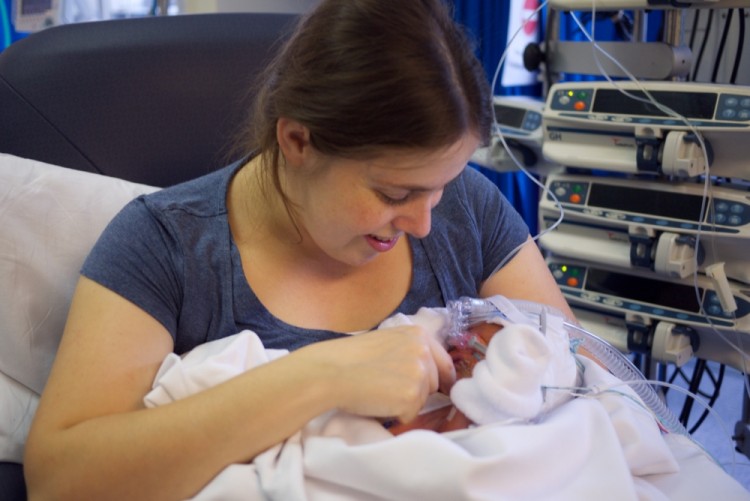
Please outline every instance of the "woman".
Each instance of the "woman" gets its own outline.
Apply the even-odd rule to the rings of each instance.
[[[465,295],[503,295],[549,303],[570,313],[536,246],[529,243],[528,229],[495,187],[475,171],[464,168],[472,152],[489,138],[490,90],[472,48],[440,0],[324,0],[301,24],[265,74],[248,129],[243,131],[245,159],[215,173],[131,202],[111,223],[85,263],[53,370],[41,401],[27,445],[25,464],[30,498],[116,499],[185,498],[194,494],[228,464],[247,461],[300,429],[308,420],[330,409],[409,422],[432,391],[448,390],[456,378],[451,359],[443,347],[416,326],[371,330],[393,312],[413,313],[420,306],[442,306],[449,299]],[[249,328],[257,332],[267,348],[288,348],[292,353],[198,395],[157,409],[145,410],[142,401],[164,356]]]

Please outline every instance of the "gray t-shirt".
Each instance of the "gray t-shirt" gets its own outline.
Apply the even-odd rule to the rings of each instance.
[[[206,176],[138,198],[129,203],[108,225],[83,265],[82,274],[115,292],[141,308],[165,326],[175,340],[174,352],[183,353],[200,344],[250,329],[257,333],[267,348],[295,349],[313,342],[340,337],[346,334],[295,327],[275,318],[258,299],[245,279],[239,252],[231,236],[227,217],[226,196],[229,182],[242,164],[236,163]],[[420,307],[444,306],[448,300],[464,296],[476,296],[479,287],[509,253],[527,238],[529,229],[493,183],[476,170],[468,168],[445,188],[441,202],[433,209],[431,233],[424,239],[409,238],[413,256],[413,276],[409,291],[394,313],[414,314]]]

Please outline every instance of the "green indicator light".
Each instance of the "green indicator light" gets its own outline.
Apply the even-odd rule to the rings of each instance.
[[[582,185],[577,184],[573,186],[573,191],[577,193],[579,193],[581,192],[583,188]]]
[[[578,95],[580,98],[585,99],[587,96],[588,95],[587,92],[583,91],[580,91]]]
[[[575,268],[571,269],[571,275],[577,276],[578,274],[579,276],[579,270],[580,269]]]

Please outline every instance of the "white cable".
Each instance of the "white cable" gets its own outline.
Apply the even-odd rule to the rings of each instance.
[[[602,76],[619,91],[626,96],[637,101],[653,104],[659,110],[683,123],[694,135],[698,141],[703,152],[706,169],[704,177],[702,201],[696,236],[696,250],[700,245],[700,241],[704,231],[704,222],[708,204],[712,204],[713,196],[710,179],[708,151],[703,136],[688,119],[670,108],[658,102],[632,73],[598,44],[594,39],[596,2],[592,2],[592,35],[588,32],[573,12],[569,13],[583,34],[592,44],[592,53],[596,64]],[[703,300],[698,283],[698,263],[699,253],[695,252],[695,271],[693,275],[693,285],[701,313],[705,318],[714,333],[741,356],[743,364],[743,375],[747,374],[747,361],[750,357],[746,352],[727,338],[715,325],[703,307]],[[598,56],[600,52],[604,55],[626,74],[629,78],[648,99],[631,94],[616,83],[603,68]],[[740,335],[736,325],[736,316],[735,314],[733,331]],[[745,383],[746,391],[750,397],[750,384]],[[715,229],[715,220],[710,222],[710,227]]]
[[[548,228],[538,233],[532,237],[532,241],[536,241],[548,232],[553,230],[562,223],[564,216],[564,209],[558,198],[543,184],[538,181],[523,165],[515,155],[507,143],[500,126],[497,121],[494,106],[492,106],[492,134],[497,136],[509,157],[522,173],[536,185],[542,189],[541,197],[548,195],[552,198],[559,212],[557,220]],[[499,61],[492,79],[491,88],[491,93],[493,97],[501,69],[504,63],[512,43],[527,23],[537,16],[542,9],[547,6],[548,0],[545,0],[529,15],[524,19],[520,26],[508,40],[506,47]],[[528,240],[519,245],[506,255],[506,256],[495,268],[490,275],[492,275],[505,266],[528,241]]]

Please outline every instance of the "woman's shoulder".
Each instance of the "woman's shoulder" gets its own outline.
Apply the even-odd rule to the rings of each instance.
[[[477,187],[481,187],[485,189],[497,186],[489,179],[489,178],[476,168],[468,165],[457,178],[458,184],[468,188]]]
[[[226,223],[226,191],[233,174],[238,170],[238,165],[234,164],[195,179],[135,198],[123,207],[115,217],[108,223],[105,234],[110,236],[119,235],[129,241],[134,240],[141,242],[150,241],[163,244],[164,239],[177,242],[186,239],[193,242],[197,236],[221,233]]]
[[[143,203],[150,211],[163,214],[176,212],[201,217],[208,217],[226,214],[226,196],[230,181],[244,162],[239,161],[225,167],[197,178],[140,197]]]
[[[461,174],[447,186],[442,199],[436,208],[438,214],[444,214],[451,219],[455,219],[460,211],[470,216],[477,216],[489,206],[502,206],[504,198],[497,185],[481,172],[468,165]]]
[[[458,238],[467,232],[476,232],[476,234],[495,233],[503,228],[507,231],[513,229],[525,234],[528,230],[520,215],[505,197],[497,184],[480,171],[472,167],[467,167],[446,189],[443,197],[433,212],[433,228],[435,234],[442,233],[452,234]]]

